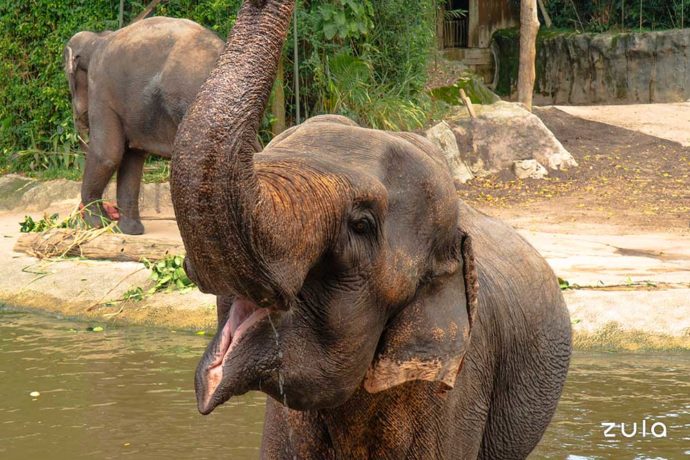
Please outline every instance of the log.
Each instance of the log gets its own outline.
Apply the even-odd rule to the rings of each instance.
[[[102,233],[92,230],[60,229],[53,229],[38,233],[30,233],[22,234],[14,246],[14,251],[26,253],[37,258],[44,258],[65,256],[74,257],[82,257],[87,259],[140,262],[142,259],[159,260],[171,255],[182,255],[186,252],[181,241],[168,241],[115,233]]]

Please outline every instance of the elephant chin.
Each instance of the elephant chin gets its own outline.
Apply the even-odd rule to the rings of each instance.
[[[223,324],[219,324],[218,331],[206,350],[196,369],[195,383],[198,411],[205,415],[211,413],[217,406],[222,404],[234,396],[248,391],[252,372],[242,372],[251,368],[253,363],[241,362],[246,360],[248,354],[245,345],[252,341],[252,337],[260,329],[265,331],[265,323],[270,321],[269,316],[275,308],[262,308],[247,298],[237,297],[233,302]]]

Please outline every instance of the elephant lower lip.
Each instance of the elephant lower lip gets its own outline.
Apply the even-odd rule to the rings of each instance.
[[[223,368],[232,352],[240,342],[241,339],[252,326],[269,315],[271,309],[258,307],[255,303],[245,298],[238,297],[231,306],[228,317],[219,334],[219,342],[212,360],[204,370],[203,387],[203,395],[198,401],[200,412],[209,413],[218,404],[216,394],[223,380],[224,375]]]

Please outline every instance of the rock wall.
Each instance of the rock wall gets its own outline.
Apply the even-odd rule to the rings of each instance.
[[[538,40],[537,65],[537,81],[535,87],[535,102],[539,104],[611,104],[666,102],[678,102],[690,99],[690,29],[657,32],[589,34],[557,34],[547,31],[541,34]],[[514,64],[516,48],[510,41],[516,38],[511,34],[496,35],[499,60],[499,90],[505,94],[514,92],[517,79],[517,68]]]

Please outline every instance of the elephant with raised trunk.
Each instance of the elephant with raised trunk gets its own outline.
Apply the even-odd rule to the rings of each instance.
[[[143,20],[114,32],[79,32],[70,39],[64,50],[65,67],[71,94],[75,126],[82,139],[89,137],[88,148],[82,140],[82,147],[87,153],[81,196],[86,208],[84,216],[88,224],[98,227],[107,221],[108,215],[101,203],[102,193],[113,175],[117,170],[117,202],[120,214],[119,227],[126,234],[140,234],[144,231],[139,212],[138,200],[145,158],[148,153],[170,158],[177,127],[203,82],[208,76],[224,46],[224,42],[212,32],[189,20],[156,17]]]
[[[544,259],[509,226],[479,213],[460,201],[440,150],[419,135],[365,129],[346,118],[332,115],[313,118],[275,138],[260,154],[251,147],[269,97],[294,4],[291,0],[245,0],[225,49],[180,126],[174,148],[171,179],[173,202],[187,253],[185,269],[202,290],[217,295],[218,330],[196,369],[196,394],[199,411],[205,415],[235,395],[258,389],[269,395],[262,446],[262,458],[342,459],[524,459],[539,442],[556,408],[565,381],[571,350],[571,322],[556,278]]]

